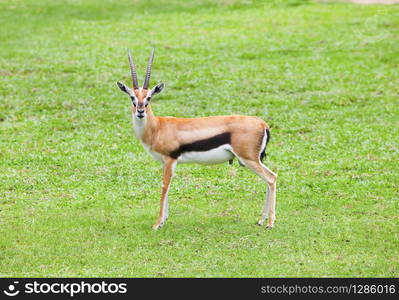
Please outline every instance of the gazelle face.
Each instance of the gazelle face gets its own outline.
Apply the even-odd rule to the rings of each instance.
[[[148,111],[151,98],[162,91],[165,85],[162,82],[150,90],[146,90],[141,88],[132,90],[120,82],[117,82],[118,87],[124,92],[128,94],[132,102],[132,112],[133,116],[139,120],[145,120]]]
[[[130,97],[132,101],[132,113],[135,117],[139,119],[143,119],[146,117],[147,113],[147,108],[149,104],[150,98],[151,97],[147,97],[147,90],[137,89],[138,90],[134,90],[134,95],[130,96]]]
[[[117,82],[118,87],[124,92],[129,95],[133,105],[132,110],[133,115],[136,120],[145,120],[148,113],[149,107],[149,103],[152,97],[162,91],[164,87],[163,83],[159,84],[150,90],[148,88],[150,79],[151,71],[154,55],[154,50],[152,50],[149,58],[146,73],[145,79],[142,88],[139,87],[137,78],[136,69],[130,51],[128,51],[128,55],[129,61],[133,84],[133,89],[131,89],[122,83],[121,82]]]

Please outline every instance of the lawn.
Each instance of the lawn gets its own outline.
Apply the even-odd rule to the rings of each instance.
[[[365,5],[295,1],[169,1],[101,1],[0,0],[0,276],[55,277],[121,277],[283,277],[288,276],[399,277],[399,133],[399,6]],[[161,185],[161,166],[148,155],[133,135],[129,100],[114,84],[119,80],[130,83],[126,49],[131,47],[141,80],[151,47],[156,48],[151,84],[165,82],[165,90],[152,103],[156,115],[187,117],[236,114],[258,115],[271,126],[271,139],[265,164],[278,173],[276,225],[272,230],[253,225],[259,219],[267,187],[256,175],[235,163],[212,166],[178,165],[169,194],[170,210],[168,223],[159,231],[150,229],[158,214]]]

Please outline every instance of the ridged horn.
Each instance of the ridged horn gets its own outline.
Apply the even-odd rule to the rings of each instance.
[[[154,57],[154,49],[152,49],[148,62],[147,67],[146,74],[143,86],[144,87],[142,88],[147,90],[149,85],[151,73],[151,70]]]
[[[135,89],[139,89],[139,87],[138,83],[136,70],[130,50],[128,50],[128,56],[130,67],[131,73],[133,84],[133,88]]]

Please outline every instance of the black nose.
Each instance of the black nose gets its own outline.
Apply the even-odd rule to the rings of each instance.
[[[144,110],[138,110],[136,111],[140,114],[143,114],[144,112]]]

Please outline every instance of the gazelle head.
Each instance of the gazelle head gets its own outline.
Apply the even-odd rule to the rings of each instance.
[[[132,111],[134,116],[139,120],[145,120],[147,115],[151,98],[162,91],[164,87],[163,83],[158,84],[152,89],[148,89],[151,74],[151,70],[154,56],[154,48],[151,52],[148,62],[145,79],[142,87],[140,88],[138,84],[136,69],[130,51],[128,51],[128,56],[130,67],[133,85],[133,89],[131,89],[122,83],[121,82],[117,82],[118,87],[130,97],[132,102]]]

